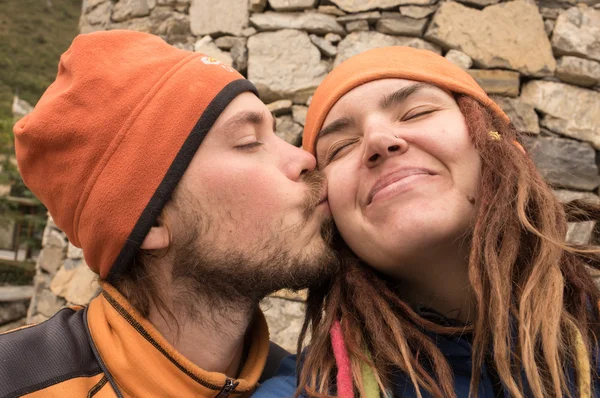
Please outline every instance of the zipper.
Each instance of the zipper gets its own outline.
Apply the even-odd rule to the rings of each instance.
[[[104,374],[103,379],[109,382],[114,391],[117,398],[124,398],[116,383],[113,377],[107,367],[103,361],[93,340],[87,319],[88,310],[89,306],[86,306],[83,312],[83,320],[84,326],[88,339],[89,344],[96,359],[100,367]]]
[[[212,390],[220,390],[222,386],[218,386],[201,379],[192,373],[177,361],[161,346],[149,334],[112,296],[105,290],[103,290],[102,294],[112,307],[141,335],[179,369],[202,386]],[[238,381],[233,388],[237,387]],[[222,396],[226,397],[227,395]]]
[[[238,386],[239,382],[236,382],[232,379],[227,378],[225,384],[223,388],[215,398],[222,398],[229,397],[229,396],[235,389]]]

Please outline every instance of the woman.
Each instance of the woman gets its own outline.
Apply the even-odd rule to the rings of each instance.
[[[599,268],[595,250],[569,246],[564,241],[567,218],[584,219],[598,214],[597,210],[582,203],[565,211],[527,157],[508,118],[467,73],[434,53],[402,47],[389,47],[365,52],[343,63],[331,72],[315,93],[306,120],[303,147],[317,156],[318,165],[327,175],[330,208],[341,237],[353,254],[338,242],[344,272],[309,293],[306,319],[299,347],[309,329],[312,341],[302,356],[297,392],[311,396],[494,397],[587,397],[600,395],[598,388],[597,341],[600,329],[598,304],[599,292],[585,266]],[[256,396],[289,396],[297,377],[284,365],[281,376],[264,384]]]

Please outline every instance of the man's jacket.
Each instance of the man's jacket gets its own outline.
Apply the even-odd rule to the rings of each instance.
[[[279,363],[283,349],[273,345],[269,356],[270,345],[267,325],[263,315],[259,313],[248,334],[251,342],[247,352],[247,356],[237,379],[230,379],[224,374],[205,371],[192,363],[175,350],[149,322],[138,314],[118,291],[109,285],[103,284],[102,293],[86,307],[65,308],[43,323],[22,328],[0,335],[0,397],[97,397],[246,397],[253,391],[261,376],[266,365],[273,370],[273,364],[268,362]]]

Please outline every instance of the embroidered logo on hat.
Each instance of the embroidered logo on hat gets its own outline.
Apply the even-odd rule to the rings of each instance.
[[[204,64],[209,65],[217,65],[230,72],[237,72],[232,68],[224,64],[220,61],[212,57],[206,56],[205,56],[200,59]]]

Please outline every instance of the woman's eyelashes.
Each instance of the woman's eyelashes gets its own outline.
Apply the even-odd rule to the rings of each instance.
[[[354,138],[349,140],[341,140],[332,144],[326,152],[324,166],[335,160],[346,153],[354,143],[358,142],[358,138]],[[420,118],[440,110],[440,107],[424,106],[413,108],[397,119],[401,122],[406,122],[419,119]]]
[[[331,162],[344,153],[346,149],[347,149],[353,144],[359,140],[355,137],[354,139],[348,140],[339,141],[333,144],[329,149],[326,156],[326,164]]]
[[[401,117],[398,119],[403,122],[416,119],[423,116],[430,114],[438,110],[438,108],[426,108],[426,109],[419,107],[421,108],[417,108],[413,109],[406,113]]]

